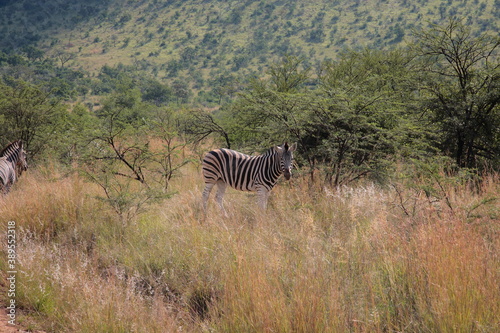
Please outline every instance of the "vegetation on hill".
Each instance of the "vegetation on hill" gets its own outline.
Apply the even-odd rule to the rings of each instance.
[[[443,24],[450,18],[461,18],[464,24],[479,33],[488,31],[498,34],[499,2],[494,0],[458,1],[423,0],[418,2],[404,1],[327,1],[323,0],[307,1],[131,1],[119,0],[97,1],[17,1],[4,4],[0,21],[0,50],[11,52],[32,46],[44,51],[48,56],[74,68],[81,68],[95,74],[105,65],[113,67],[119,64],[128,65],[149,73],[162,82],[172,85],[177,81],[183,82],[205,100],[217,100],[217,89],[232,84],[234,80],[263,73],[272,61],[277,61],[285,54],[303,57],[309,67],[327,59],[336,59],[340,50],[366,48],[385,49],[403,45],[411,39],[412,31],[428,28],[430,24]]]

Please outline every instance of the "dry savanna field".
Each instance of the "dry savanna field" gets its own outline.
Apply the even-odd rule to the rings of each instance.
[[[120,218],[99,196],[101,189],[77,174],[56,166],[30,168],[9,195],[0,200],[2,235],[6,234],[8,221],[16,221],[18,275],[16,287],[17,322],[25,329],[53,332],[421,332],[498,332],[500,328],[500,256],[500,177],[486,174],[481,182],[452,182],[442,175],[433,179],[396,179],[383,186],[367,183],[336,189],[309,184],[307,176],[298,174],[289,182],[280,182],[272,192],[268,212],[259,212],[253,194],[228,190],[225,199],[229,217],[223,218],[211,196],[208,217],[204,220],[200,206],[203,183],[199,167],[191,164],[170,185],[175,194],[126,220]],[[2,274],[8,270],[4,245],[0,263]],[[5,279],[2,275],[2,301],[6,302]]]

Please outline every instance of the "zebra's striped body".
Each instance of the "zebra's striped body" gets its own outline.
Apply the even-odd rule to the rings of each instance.
[[[18,140],[8,145],[0,154],[0,190],[5,194],[9,192],[12,185],[16,182],[18,177],[22,174],[22,172],[27,170],[28,168],[26,153],[24,150],[22,141]]]
[[[293,159],[292,152],[297,148],[295,143],[290,148],[286,142],[285,144],[271,148],[265,154],[257,156],[251,156],[243,154],[233,150],[225,149],[218,149],[211,151],[205,155],[202,165],[203,174],[206,185],[203,194],[203,207],[206,212],[208,198],[213,187],[217,183],[218,191],[217,189],[216,199],[221,209],[225,212],[222,204],[222,200],[225,190],[228,185],[238,190],[247,191],[256,191],[259,198],[259,202],[262,208],[266,208],[269,193],[277,182],[282,173],[288,181],[289,177],[290,179]]]

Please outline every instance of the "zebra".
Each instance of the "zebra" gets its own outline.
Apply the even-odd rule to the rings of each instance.
[[[212,188],[217,184],[216,200],[223,213],[227,216],[222,201],[227,185],[237,190],[257,192],[258,200],[260,207],[264,210],[266,210],[269,193],[275,185],[279,177],[283,174],[286,180],[290,180],[293,160],[293,152],[297,147],[296,142],[290,147],[286,141],[283,145],[275,146],[271,148],[264,154],[257,156],[249,156],[233,150],[227,149],[218,149],[208,152],[203,159],[202,166],[202,171],[205,183],[205,188],[202,195],[203,207],[205,214],[207,211],[207,202]]]
[[[5,195],[10,191],[10,187],[15,183],[22,173],[28,169],[27,157],[21,140],[17,140],[6,147],[0,152],[0,189]]]

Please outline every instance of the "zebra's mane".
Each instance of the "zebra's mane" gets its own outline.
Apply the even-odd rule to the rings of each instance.
[[[22,140],[18,140],[16,141],[15,141],[6,146],[0,153],[0,157],[6,156],[11,154],[14,150],[22,146]],[[18,145],[15,147],[13,146]]]
[[[262,156],[267,156],[276,154],[275,148],[273,147],[270,148],[263,153]]]
[[[275,148],[277,147],[271,147],[265,153],[261,154],[266,156],[273,155],[278,155],[278,153]],[[284,151],[288,151],[289,149],[288,143],[286,141],[283,146]]]

